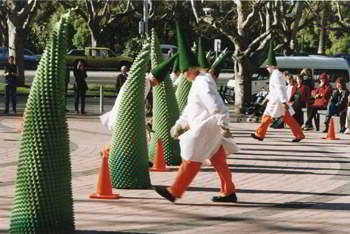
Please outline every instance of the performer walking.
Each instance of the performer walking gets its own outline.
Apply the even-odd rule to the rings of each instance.
[[[235,185],[232,181],[232,176],[227,164],[225,155],[230,153],[237,152],[237,148],[233,141],[227,128],[228,111],[216,89],[215,79],[217,79],[225,54],[219,57],[218,61],[214,64],[209,74],[208,68],[203,66],[199,67],[191,51],[184,42],[184,38],[177,23],[177,35],[180,54],[179,58],[181,72],[187,72],[187,79],[193,82],[188,98],[187,104],[180,117],[172,128],[170,133],[174,138],[178,137],[180,141],[182,163],[179,169],[174,182],[170,187],[166,188],[159,186],[155,187],[156,192],[168,200],[172,202],[181,197],[199,171],[202,164],[205,160],[209,159],[216,170],[219,176],[221,183],[220,195],[212,198],[213,202],[237,202],[236,191]]]
[[[272,46],[272,42],[270,42],[270,46],[269,50],[268,57],[263,64],[270,73],[269,93],[266,99],[268,100],[267,106],[263,115],[261,124],[256,130],[256,134],[252,133],[251,137],[260,141],[264,140],[268,128],[271,123],[273,118],[277,118],[283,116],[284,122],[288,125],[292,132],[295,137],[291,142],[298,142],[305,138],[300,126],[292,116],[288,110],[291,108],[288,104],[286,82],[284,78],[282,73],[278,70],[277,63]]]

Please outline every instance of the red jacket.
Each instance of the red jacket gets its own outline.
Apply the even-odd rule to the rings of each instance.
[[[310,94],[309,88],[307,86],[303,85],[300,86],[301,102],[301,106],[305,107],[307,102],[308,102],[308,98]],[[291,96],[289,102],[293,102],[294,101],[294,97],[296,93],[297,89],[297,88],[295,85],[292,89]]]
[[[328,84],[325,84],[325,85],[312,91],[312,96],[315,97],[318,93],[318,97],[317,97],[312,105],[312,106],[316,106],[322,108],[322,109],[326,109],[330,98],[332,94],[332,86]]]

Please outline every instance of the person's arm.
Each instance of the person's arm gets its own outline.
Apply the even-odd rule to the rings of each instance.
[[[286,87],[285,81],[282,76],[282,73],[278,72],[279,73],[275,72],[271,75],[275,77],[271,77],[274,78],[269,82],[274,82],[274,83],[276,90],[276,96],[279,97],[281,103],[287,103],[288,101]]]
[[[346,102],[347,104],[348,98],[348,92],[347,90],[343,90],[340,94],[340,96],[339,100],[336,104],[337,107],[339,107],[345,104]]]

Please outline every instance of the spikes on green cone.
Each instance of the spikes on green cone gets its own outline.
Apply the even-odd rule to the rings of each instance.
[[[202,41],[201,37],[199,37],[198,42],[198,49],[197,58],[199,66],[199,67],[204,68],[210,68],[210,66],[207,60],[204,52],[202,46]]]
[[[179,56],[180,71],[183,72],[187,71],[189,68],[198,66],[197,61],[194,56],[190,48],[189,47],[187,42],[185,38],[186,38],[184,34],[183,35],[183,31],[180,27],[179,22],[176,22],[177,40]]]

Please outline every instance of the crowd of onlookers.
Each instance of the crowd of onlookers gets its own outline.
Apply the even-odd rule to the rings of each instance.
[[[315,125],[318,126],[317,112],[320,110],[327,110],[326,117],[324,123],[324,128],[323,132],[328,132],[329,121],[333,115],[339,115],[340,119],[340,133],[350,134],[350,109],[349,92],[346,87],[344,78],[340,77],[336,79],[336,87],[331,87],[329,74],[324,73],[320,74],[319,79],[320,84],[317,89],[310,69],[303,69],[299,75],[289,75],[288,72],[283,73],[286,77],[288,85],[288,91],[287,89],[289,103],[291,104],[295,112],[294,117],[299,124],[303,127],[305,131],[311,130],[313,129],[313,125],[312,121],[315,120]],[[303,108],[306,108],[307,114],[307,119],[304,118]]]

